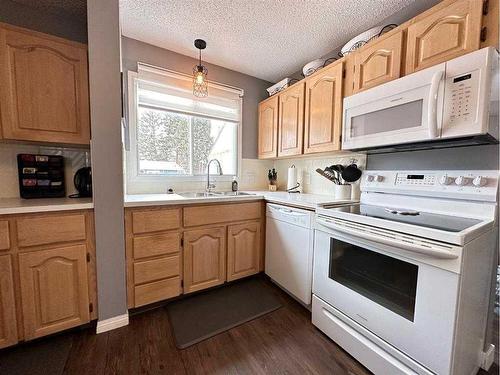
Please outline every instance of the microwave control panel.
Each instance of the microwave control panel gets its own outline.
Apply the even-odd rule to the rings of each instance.
[[[491,85],[496,68],[496,60],[497,52],[492,48],[485,48],[446,62],[446,71],[444,87],[443,113],[441,131],[441,138],[462,137],[475,134],[482,134],[487,130],[488,122],[488,113],[487,109],[490,101]]]
[[[473,74],[471,73],[470,73],[456,77],[448,78],[448,87],[450,88],[451,100],[451,105],[449,119],[449,125],[452,126],[458,123],[466,123],[472,120],[475,111],[474,98],[478,98],[475,92]]]

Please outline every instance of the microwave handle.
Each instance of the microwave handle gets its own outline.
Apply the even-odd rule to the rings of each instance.
[[[444,71],[435,72],[431,80],[430,90],[429,94],[428,103],[428,120],[429,138],[433,139],[437,138],[437,112],[438,92],[440,83],[444,74]]]

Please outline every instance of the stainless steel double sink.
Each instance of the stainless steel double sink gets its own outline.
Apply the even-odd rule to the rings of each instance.
[[[240,196],[250,196],[255,194],[236,191],[237,192],[231,191],[222,191],[220,192],[186,192],[176,193],[179,195],[186,198],[215,198],[219,197]]]

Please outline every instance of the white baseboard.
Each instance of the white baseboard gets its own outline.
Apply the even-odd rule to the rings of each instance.
[[[129,324],[129,317],[128,313],[121,315],[110,318],[105,320],[99,321],[97,323],[96,333],[99,334],[125,326]]]

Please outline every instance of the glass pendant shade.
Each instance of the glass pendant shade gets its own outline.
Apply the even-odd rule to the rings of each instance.
[[[207,78],[208,70],[202,65],[196,65],[193,69],[193,95],[199,97],[208,97],[208,83]]]
[[[193,69],[193,95],[197,97],[208,97],[208,84],[207,77],[208,71],[206,67],[202,65],[201,55],[201,51],[206,48],[206,42],[200,39],[196,39],[194,43],[195,47],[199,50],[199,62]]]

